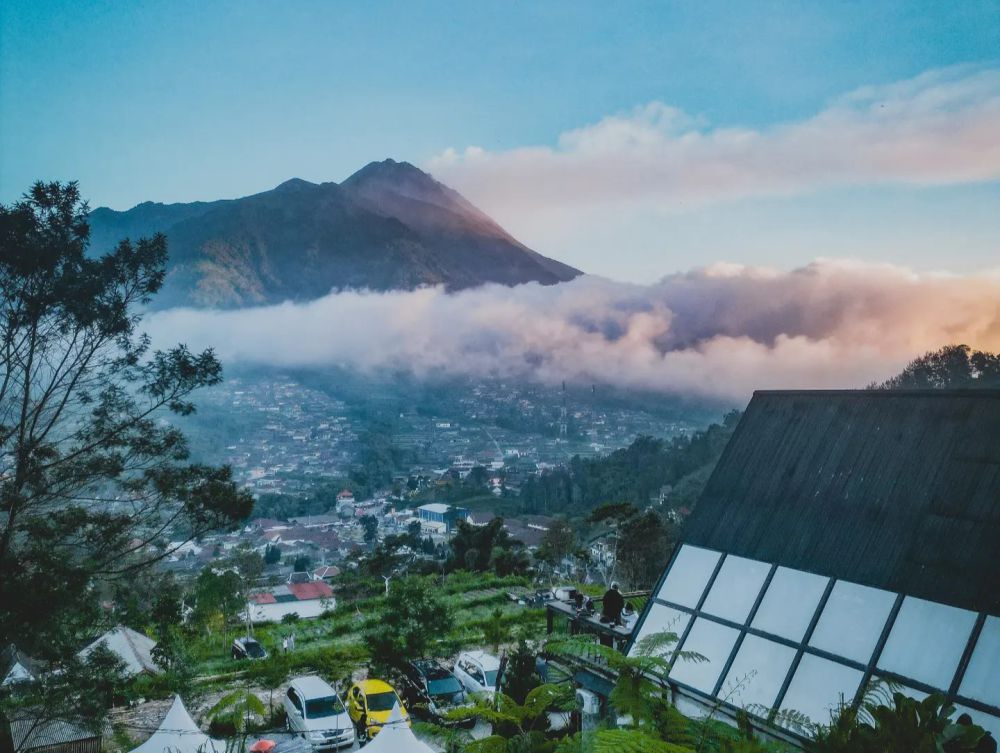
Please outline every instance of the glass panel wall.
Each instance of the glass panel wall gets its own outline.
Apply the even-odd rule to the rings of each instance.
[[[687,545],[683,545],[675,558],[673,565],[658,595],[661,599],[692,608],[696,607],[713,572],[720,557],[720,553]]]
[[[782,567],[778,567],[772,579],[752,623],[755,628],[775,634],[797,642],[802,639],[830,578]]]
[[[691,614],[663,605],[654,603],[642,624],[629,654],[635,655],[638,642],[646,636],[661,632],[672,632],[676,634],[679,641],[691,618]],[[669,653],[674,649],[667,649],[663,654]]]
[[[770,569],[771,565],[759,561],[728,555],[717,576],[701,610],[741,624],[745,622]]]
[[[754,713],[764,716],[763,710],[771,708],[782,685],[795,654],[795,649],[752,635],[746,635],[720,691],[720,696],[736,706],[747,707]],[[761,708],[754,709],[753,705]]]
[[[845,581],[838,581],[834,586],[810,641],[811,646],[866,664],[868,664],[896,597],[893,593]]]
[[[699,617],[694,623],[689,634],[682,647],[683,651],[700,653],[707,661],[686,661],[678,659],[670,674],[671,678],[709,694],[713,692],[716,683],[731,653],[739,631]]]
[[[986,620],[961,683],[959,694],[967,698],[972,698],[1000,708],[1000,617],[988,616]]]
[[[681,605],[676,608],[653,602],[634,643],[653,633],[671,631],[680,636],[691,626],[681,650],[703,655],[707,662],[677,661],[670,674],[671,680],[710,695],[719,685],[719,700],[763,714],[773,706],[797,653],[804,652],[779,707],[805,715],[815,723],[826,723],[841,700],[851,704],[898,596],[890,592],[845,581],[835,581],[822,610],[818,608],[830,578],[778,566],[764,593],[760,593],[771,567],[768,563],[730,555],[719,565],[721,553],[685,545],[680,549],[657,597]],[[875,678],[893,673],[892,682],[909,696],[920,699],[928,695],[912,686],[921,685],[948,691],[978,618],[973,612],[909,596],[903,599],[877,663]],[[1000,617],[988,616],[973,650],[958,691],[959,698],[1000,708]],[[758,596],[761,604],[749,628],[737,629],[720,622],[744,624]],[[745,636],[722,682],[718,680],[742,631]],[[984,726],[1000,725],[1000,716],[975,712]],[[801,644],[813,619],[817,625],[806,646]],[[707,594],[704,590],[717,566],[719,572]]]
[[[926,683],[943,691],[949,688],[976,619],[976,613],[912,597],[905,597],[878,663],[880,668]]]
[[[793,710],[806,715],[814,723],[826,724],[830,721],[831,715],[842,702],[851,703],[863,677],[861,671],[809,654],[804,654],[781,705],[782,710]]]

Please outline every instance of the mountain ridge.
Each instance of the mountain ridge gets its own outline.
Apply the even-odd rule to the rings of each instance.
[[[227,308],[314,299],[335,290],[362,288],[379,291],[411,289],[425,285],[442,285],[453,291],[491,283],[513,285],[535,282],[551,286],[579,275],[580,271],[531,250],[457,192],[408,162],[371,162],[341,182],[314,183],[294,177],[269,190],[236,199],[169,204],[145,202],[121,212],[102,207],[90,212],[92,250],[101,253],[127,237],[136,238],[163,231],[168,239],[169,258],[164,289],[154,302],[158,308],[180,305]]]

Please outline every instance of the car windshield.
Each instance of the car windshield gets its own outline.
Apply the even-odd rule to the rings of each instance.
[[[322,697],[324,698],[310,699],[306,700],[306,717],[312,719],[333,716],[339,714],[344,713],[344,708],[339,697],[335,696]]]
[[[266,655],[262,645],[255,641],[246,641],[245,646],[248,655],[255,658],[260,658]]]
[[[450,676],[442,678],[428,681],[428,691],[431,696],[448,696],[462,691],[462,686],[454,676]]]
[[[486,685],[489,687],[494,687],[496,686],[499,670],[490,670],[486,672]]]
[[[395,692],[389,692],[375,693],[367,696],[367,705],[369,711],[376,712],[390,711],[398,701]]]

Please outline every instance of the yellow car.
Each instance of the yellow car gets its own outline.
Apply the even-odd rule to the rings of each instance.
[[[393,687],[383,681],[376,679],[367,679],[354,684],[347,694],[347,703],[348,713],[356,729],[359,742],[373,738],[387,722],[394,707],[398,704],[401,714],[407,725],[410,724],[409,714]]]

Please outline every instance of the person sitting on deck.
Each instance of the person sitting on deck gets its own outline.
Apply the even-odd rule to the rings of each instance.
[[[625,604],[622,614],[622,618],[621,621],[623,626],[628,629],[632,629],[638,620],[638,614],[630,602]]]
[[[624,604],[624,599],[619,590],[618,584],[613,582],[609,590],[604,594],[602,602],[602,622],[608,622],[614,625],[619,623]]]

